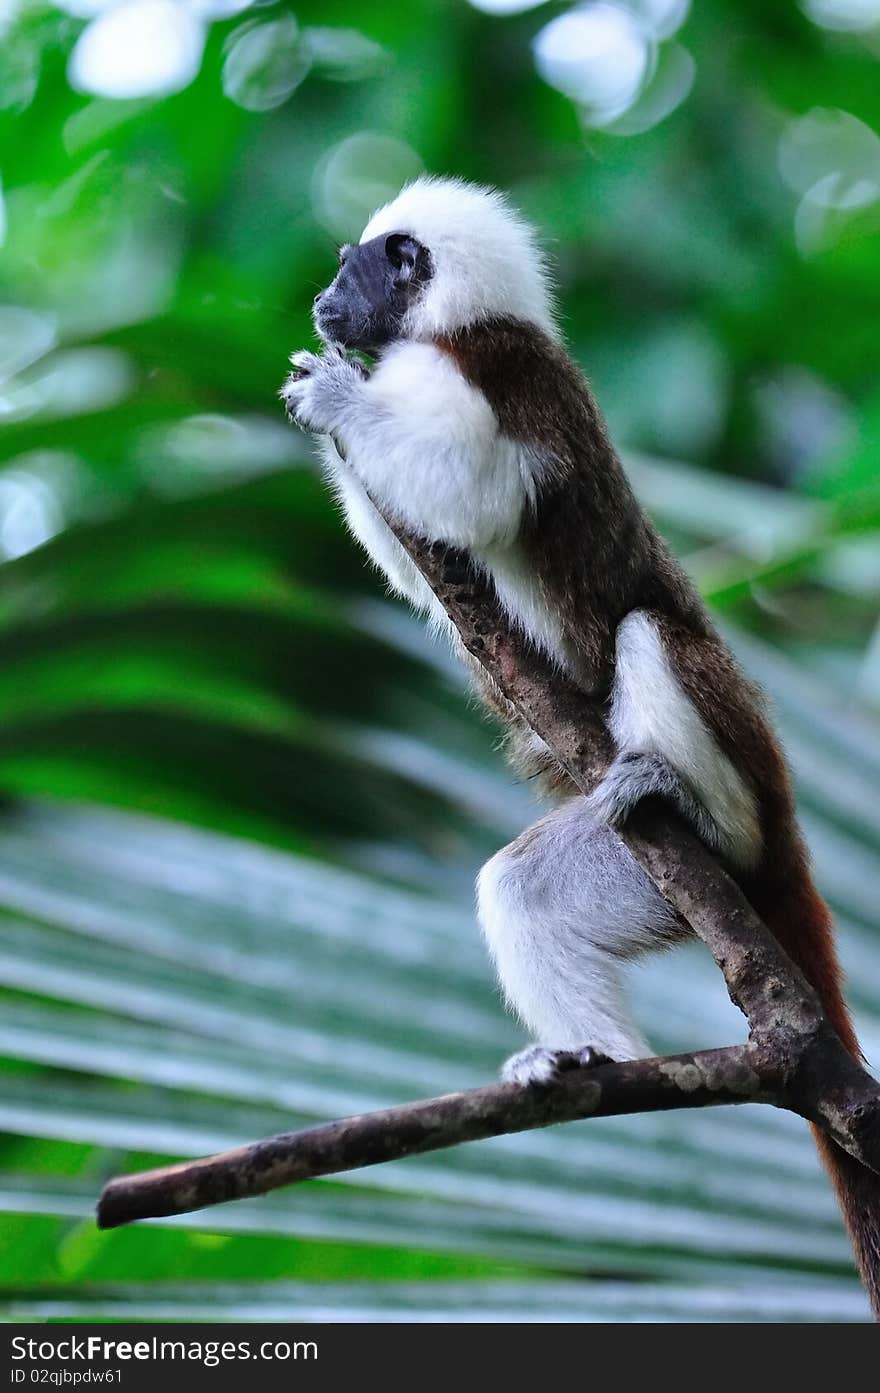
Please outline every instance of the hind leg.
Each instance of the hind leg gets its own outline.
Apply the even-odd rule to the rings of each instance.
[[[484,865],[478,880],[478,914],[506,999],[539,1043],[508,1060],[503,1076],[521,1082],[548,1082],[560,1070],[575,1064],[643,1057],[652,1052],[628,1013],[620,975],[626,961],[679,940],[686,932],[641,867],[608,827],[596,819],[582,796],[566,802],[523,833]]]

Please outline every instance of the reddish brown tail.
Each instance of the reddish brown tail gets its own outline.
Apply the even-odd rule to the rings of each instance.
[[[781,944],[817,991],[827,1014],[844,1045],[855,1056],[861,1058],[861,1053],[842,990],[842,976],[835,951],[831,913],[805,873],[803,879],[784,899],[764,908],[765,920]],[[854,1249],[856,1260],[876,1318],[880,1321],[880,1175],[862,1165],[814,1126],[813,1133],[819,1153],[834,1185]]]

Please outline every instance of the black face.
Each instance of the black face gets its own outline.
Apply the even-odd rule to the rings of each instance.
[[[405,314],[419,291],[430,279],[432,272],[430,256],[426,248],[409,235],[396,233],[377,237],[363,244],[343,247],[340,254],[340,268],[331,285],[314,300],[314,321],[321,338],[347,348],[372,352],[400,337]]]

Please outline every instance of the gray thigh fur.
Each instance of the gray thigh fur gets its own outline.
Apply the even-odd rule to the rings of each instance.
[[[478,879],[478,913],[507,1000],[539,1042],[570,1050],[590,1044],[614,1059],[641,1057],[652,1052],[627,1013],[620,976],[624,963],[648,951],[665,947],[685,936],[685,930],[637,862],[610,829],[590,812],[585,799],[577,796],[545,816],[487,862]]]

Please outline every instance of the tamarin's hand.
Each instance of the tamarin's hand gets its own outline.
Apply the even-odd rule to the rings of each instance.
[[[290,359],[293,369],[283,384],[280,395],[289,419],[307,429],[327,433],[334,432],[354,390],[369,376],[366,369],[360,361],[348,359],[342,349],[335,346],[329,346],[321,355],[303,351],[293,354]]]

